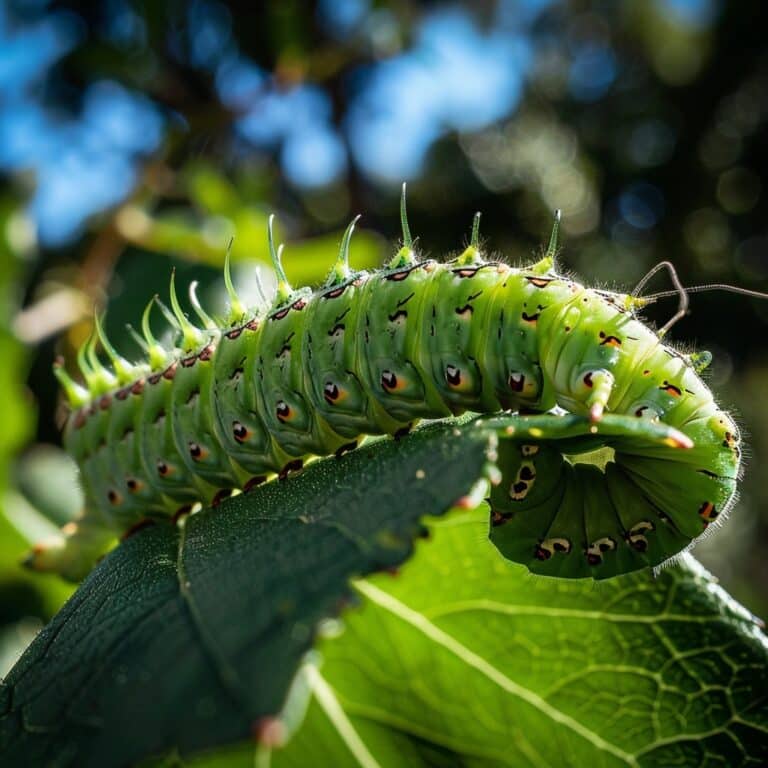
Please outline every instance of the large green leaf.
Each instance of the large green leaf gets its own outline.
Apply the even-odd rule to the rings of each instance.
[[[437,424],[398,442],[387,440],[372,443],[342,458],[313,463],[300,477],[268,484],[188,519],[182,530],[161,524],[135,534],[105,558],[48,627],[43,630],[0,688],[0,765],[108,766],[124,764],[175,747],[184,752],[245,739],[262,717],[277,714],[304,653],[310,648],[318,621],[336,614],[351,595],[350,578],[399,565],[409,556],[424,513],[442,513],[474,486],[483,473],[493,434],[478,427]]]
[[[470,507],[486,468],[496,429],[524,436],[532,419],[510,417],[478,423],[432,425],[401,441],[376,441],[346,457],[314,463],[299,477],[266,486],[189,519],[182,530],[160,525],[137,533],[105,559],[52,624],[43,631],[0,689],[0,760],[13,764],[121,766],[160,753],[163,766],[191,760],[209,766],[275,766],[536,765],[613,766],[762,765],[768,758],[766,639],[753,620],[690,561],[657,577],[642,573],[600,584],[536,578],[504,560],[488,540],[488,509],[451,514],[405,565],[424,514],[441,514],[457,500]],[[344,612],[342,633],[331,621],[356,593],[363,606]],[[567,434],[586,428],[572,419],[559,422]],[[621,419],[606,419],[605,430],[620,429]]]
[[[209,766],[293,768],[308,766],[474,766],[662,766],[761,766],[768,763],[768,642],[752,616],[727,596],[691,557],[653,578],[646,572],[595,585],[530,576],[522,567],[504,561],[487,541],[487,510],[451,516],[431,524],[433,539],[420,543],[416,554],[395,578],[383,575],[355,582],[364,604],[345,613],[343,633],[319,643],[319,654],[301,669],[310,697],[303,724],[287,746],[273,751],[251,744],[193,762],[196,767]]]

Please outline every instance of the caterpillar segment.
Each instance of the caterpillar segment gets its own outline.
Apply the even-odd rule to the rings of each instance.
[[[469,411],[484,414],[506,413],[497,425],[505,437],[499,448],[500,483],[491,491],[490,539],[504,556],[544,575],[601,578],[659,564],[687,547],[709,525],[721,520],[733,497],[739,469],[738,431],[697,375],[707,356],[685,357],[669,347],[635,316],[645,300],[625,294],[594,290],[556,273],[557,218],[545,257],[525,268],[483,259],[476,216],[470,246],[447,264],[417,259],[402,200],[403,245],[384,268],[372,273],[354,271],[349,264],[349,245],[356,220],[349,225],[326,283],[319,290],[294,289],[288,284],[269,226],[268,237],[278,279],[277,294],[268,309],[245,308],[232,287],[228,257],[224,274],[231,305],[227,318],[215,323],[200,306],[192,287],[190,300],[202,327],[193,324],[181,310],[172,279],[170,319],[178,340],[171,350],[157,343],[150,326],[151,301],[142,322],[146,362],[127,363],[106,339],[101,324],[78,358],[85,383],[77,385],[59,365],[56,371],[71,405],[63,442],[80,467],[86,501],[84,517],[64,530],[64,538],[38,545],[28,559],[32,568],[56,571],[73,580],[83,577],[110,541],[150,518],[168,518],[198,502],[209,506],[235,489],[244,489],[300,467],[307,457],[342,453],[367,434],[400,434],[421,418],[441,418]],[[112,362],[104,368],[96,353],[97,339]]]

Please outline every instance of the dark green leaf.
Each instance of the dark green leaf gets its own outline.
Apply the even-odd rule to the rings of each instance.
[[[350,597],[349,578],[400,565],[409,556],[423,514],[444,512],[482,477],[490,433],[469,425],[437,424],[398,442],[387,440],[367,445],[342,458],[315,463],[294,479],[269,484],[188,519],[183,529],[160,524],[133,535],[102,562],[50,625],[37,638],[0,689],[0,763],[10,765],[102,766],[122,765],[176,747],[183,753],[247,738],[264,717],[278,713],[303,654],[311,647],[318,621],[335,614]]]

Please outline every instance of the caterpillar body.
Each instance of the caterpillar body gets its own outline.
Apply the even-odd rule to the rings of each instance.
[[[399,434],[417,420],[442,418],[468,411],[530,413],[527,430],[500,443],[498,462],[502,480],[491,492],[491,538],[502,554],[535,572],[559,576],[603,578],[658,564],[682,550],[730,506],[739,470],[738,432],[697,374],[698,358],[677,353],[633,314],[645,301],[631,295],[591,289],[554,271],[557,222],[545,258],[522,269],[482,259],[475,226],[471,245],[453,262],[417,261],[403,214],[404,244],[385,268],[372,273],[353,273],[347,261],[352,222],[326,285],[316,291],[289,287],[270,239],[278,276],[278,292],[268,312],[248,312],[238,300],[225,269],[232,310],[224,323],[214,323],[192,296],[202,327],[194,326],[180,309],[172,281],[171,299],[180,339],[173,350],[158,344],[148,327],[151,302],[143,318],[148,362],[131,365],[114,351],[97,322],[98,335],[113,364],[109,370],[99,363],[93,340],[79,355],[87,387],[74,383],[60,367],[57,372],[73,407],[63,434],[66,447],[79,465],[86,498],[86,515],[65,528],[63,540],[39,545],[30,556],[30,566],[80,579],[104,549],[105,531],[126,532],[147,518],[172,516],[196,502],[215,503],[220,497],[298,468],[308,455],[326,456],[353,448],[362,435]],[[624,436],[604,465],[579,462],[578,455],[610,442],[610,434]],[[652,444],[640,434],[650,426],[665,438]],[[568,415],[548,414],[555,407]]]

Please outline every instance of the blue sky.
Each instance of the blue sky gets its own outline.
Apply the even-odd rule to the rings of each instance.
[[[215,0],[193,0],[187,4],[187,23],[172,43],[189,64],[212,75],[219,98],[235,115],[233,132],[242,153],[275,154],[289,183],[300,189],[321,189],[343,176],[352,162],[372,181],[390,186],[420,175],[433,143],[448,132],[474,132],[514,114],[522,102],[539,51],[530,30],[554,0],[500,0],[491,23],[481,26],[465,5],[434,5],[416,22],[409,46],[395,45],[399,27],[387,7],[372,8],[368,0],[322,0],[317,9],[327,34],[385,50],[351,72],[346,82],[348,112],[335,118],[329,96],[320,86],[304,81],[285,88],[238,49],[229,10]],[[74,12],[45,12],[46,2],[37,2],[42,9],[35,21],[14,22],[0,5],[0,170],[32,179],[29,207],[43,244],[59,245],[79,235],[89,217],[122,202],[135,186],[142,162],[160,147],[170,120],[149,98],[108,80],[88,84],[79,111],[67,114],[48,102],[44,85],[51,66],[83,40],[87,30]],[[622,67],[606,36],[564,41],[562,47],[568,62],[567,87],[573,100],[588,104],[606,96],[622,76]],[[116,45],[135,49],[145,43],[146,31],[126,0],[107,0],[103,33]],[[679,23],[695,28],[711,24],[719,10],[717,0],[651,0]],[[636,152],[663,158],[670,145],[663,126],[648,126],[633,139]],[[643,193],[628,189],[619,207],[644,222],[660,214]],[[636,214],[647,207],[648,216]]]

